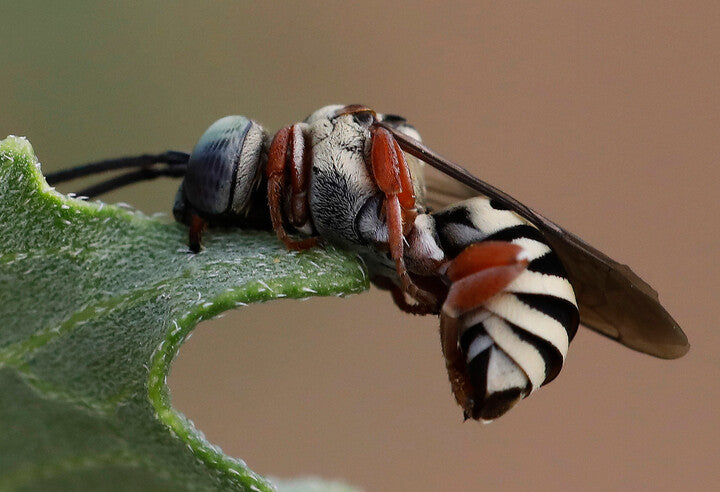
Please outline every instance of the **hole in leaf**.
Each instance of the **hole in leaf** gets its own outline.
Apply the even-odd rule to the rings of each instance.
[[[249,306],[225,313],[225,317],[201,323],[181,348],[179,357],[172,366],[169,383],[174,406],[192,420],[213,444],[220,445],[227,454],[242,457],[254,471],[285,477],[313,474],[339,478],[373,490],[384,483],[368,477],[368,466],[392,467],[381,455],[400,457],[407,453],[407,444],[418,440],[418,427],[431,425],[434,412],[455,412],[454,403],[448,400],[448,386],[438,342],[436,318],[409,316],[397,310],[385,292],[374,291],[349,298],[313,298],[305,301],[283,300]]]

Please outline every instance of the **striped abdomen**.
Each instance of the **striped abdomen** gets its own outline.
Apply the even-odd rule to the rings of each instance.
[[[529,257],[527,268],[501,292],[456,320],[441,313],[441,334],[453,391],[458,402],[464,409],[467,418],[490,420],[499,417],[521,399],[556,377],[562,367],[569,343],[577,331],[579,316],[574,294],[562,264],[538,230],[513,212],[496,206],[494,202],[483,197],[475,197],[432,214],[440,243],[448,259],[452,259],[470,245],[486,241],[507,241],[522,247]]]

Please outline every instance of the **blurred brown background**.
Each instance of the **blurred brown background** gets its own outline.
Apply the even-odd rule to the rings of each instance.
[[[272,303],[229,313],[225,318],[201,325],[183,347],[169,378],[174,402],[214,442],[261,473],[284,477],[312,474],[340,478],[369,490],[594,489],[638,490],[720,489],[720,435],[716,407],[720,402],[720,339],[719,320],[720,186],[720,5],[716,2],[618,2],[616,7],[597,2],[443,4],[436,2],[333,4],[301,2],[259,6],[233,2],[159,5],[58,2],[17,3],[0,9],[0,134],[28,135],[47,171],[97,158],[170,148],[188,149],[211,122],[225,114],[246,114],[272,129],[301,119],[323,104],[361,102],[383,111],[405,115],[420,130],[429,145],[573,231],[622,262],[628,263],[659,291],[664,304],[686,330],[692,344],[691,353],[675,362],[640,355],[584,329],[578,333],[561,377],[490,426],[463,421],[450,393],[439,346],[436,320],[402,315],[385,294],[375,291],[351,298]],[[177,182],[144,184],[106,197],[106,202],[126,201],[147,212],[169,211]]]

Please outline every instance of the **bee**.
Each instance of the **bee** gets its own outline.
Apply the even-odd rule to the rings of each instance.
[[[657,293],[626,266],[615,261],[540,214],[426,147],[417,131],[400,116],[379,113],[363,105],[331,105],[317,110],[302,122],[287,126],[272,135],[256,122],[242,116],[229,116],[214,122],[201,137],[191,154],[173,151],[96,162],[47,175],[49,185],[105,171],[129,168],[136,169],[81,191],[81,195],[92,197],[129,184],[161,176],[183,177],[172,208],[176,220],[189,226],[188,246],[192,252],[200,252],[203,232],[207,227],[224,226],[272,230],[289,250],[303,250],[325,242],[356,253],[365,263],[375,286],[389,291],[398,307],[407,313],[439,315],[441,344],[452,391],[466,418],[490,422],[558,375],[580,323],[638,351],[666,359],[682,357],[690,348],[685,334],[658,300]],[[425,186],[423,169],[427,164],[451,180],[444,188]]]

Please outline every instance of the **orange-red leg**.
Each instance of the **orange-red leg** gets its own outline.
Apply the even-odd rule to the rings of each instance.
[[[403,290],[422,304],[434,306],[436,302],[435,296],[421,289],[413,282],[408,273],[404,261],[404,236],[413,226],[417,212],[415,208],[415,199],[411,176],[403,154],[391,133],[385,128],[375,126],[371,130],[372,136],[371,165],[374,178],[379,188],[385,195],[385,205],[388,233],[388,244],[391,255],[396,265],[396,271],[401,281]]]
[[[407,301],[405,293],[402,288],[393,282],[390,278],[374,276],[371,280],[373,284],[380,289],[389,291],[394,302],[399,309],[404,312],[417,315],[437,314],[438,310],[436,306],[417,303],[415,304],[411,304]]]
[[[405,297],[405,291],[404,291],[389,279],[381,284],[379,284],[378,279],[373,279],[373,283],[381,288],[389,290],[393,301],[400,310],[406,313],[422,315],[438,313],[434,305],[424,304],[410,304]]]
[[[201,244],[202,234],[206,226],[205,220],[195,213],[193,213],[190,220],[189,237],[189,246],[190,250],[194,253],[198,253],[202,248]]]
[[[441,315],[440,318],[440,330],[441,346],[453,394],[457,402],[464,410],[465,419],[467,420],[471,413],[473,404],[469,396],[474,393],[472,384],[467,376],[467,366],[464,354],[461,351],[458,343],[462,322],[457,319]]]
[[[404,312],[417,315],[424,315],[436,313],[433,305],[420,303],[416,304],[412,304],[408,303],[404,292],[400,287],[393,285],[390,291],[392,299],[398,308]]]
[[[450,283],[450,287],[442,309],[444,315],[457,318],[463,314],[480,306],[491,297],[499,293],[525,270],[528,263],[523,248],[512,243],[489,241],[471,245],[461,252],[451,263],[446,273]]]
[[[471,245],[461,252],[451,263],[446,272],[450,287],[440,315],[440,327],[441,345],[452,390],[456,400],[463,408],[466,419],[472,417],[475,404],[471,399],[474,392],[473,386],[467,375],[467,366],[465,356],[460,349],[458,342],[461,330],[464,324],[460,317],[469,311],[480,308],[484,302],[504,289],[525,270],[528,263],[522,248],[511,243],[489,241]]]
[[[266,171],[268,182],[268,204],[273,227],[279,239],[291,250],[299,250],[311,248],[318,244],[318,238],[314,237],[298,240],[293,239],[288,235],[283,222],[283,199],[287,177],[286,171],[289,167],[291,185],[289,222],[296,227],[306,224],[309,216],[307,190],[309,183],[309,171],[310,165],[305,146],[303,133],[298,124],[283,128],[277,132],[270,146]]]

